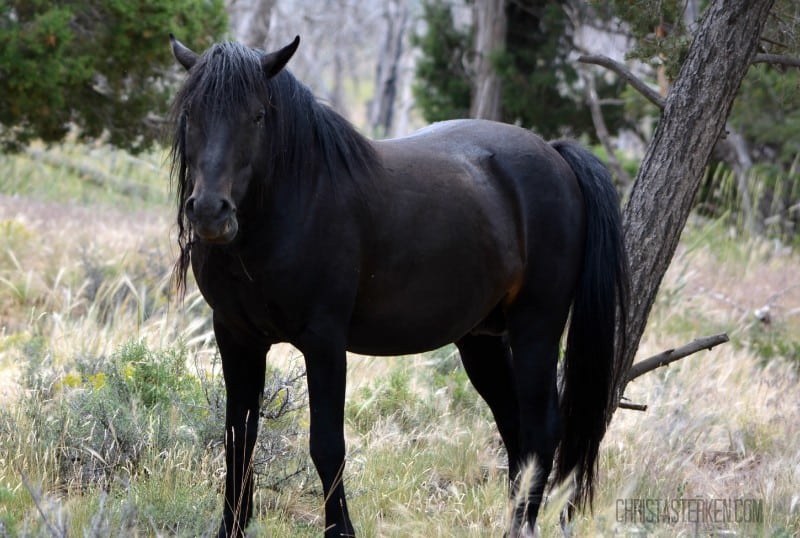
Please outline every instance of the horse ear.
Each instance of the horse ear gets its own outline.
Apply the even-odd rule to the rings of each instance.
[[[199,57],[196,53],[192,51],[176,39],[174,35],[170,33],[170,38],[172,51],[175,58],[188,72],[195,64]]]
[[[262,68],[267,76],[269,78],[270,78],[278,74],[284,67],[293,55],[299,46],[300,38],[298,34],[290,44],[277,51],[263,55],[261,61]]]

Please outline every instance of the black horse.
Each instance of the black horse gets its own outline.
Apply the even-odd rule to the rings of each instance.
[[[508,533],[516,535],[533,528],[550,472],[557,454],[555,481],[573,477],[578,506],[591,500],[598,448],[618,392],[621,373],[614,337],[616,320],[624,324],[628,268],[622,243],[618,197],[605,167],[588,152],[572,142],[546,142],[526,129],[488,121],[462,120],[438,123],[407,137],[384,141],[368,141],[339,115],[321,103],[284,68],[299,44],[299,37],[282,49],[268,54],[233,43],[216,44],[200,56],[172,38],[172,53],[189,74],[174,103],[173,179],[177,181],[177,220],[181,253],[175,269],[181,287],[189,265],[211,310],[227,390],[225,507],[219,535],[241,535],[252,513],[251,457],[256,438],[267,351],[274,342],[290,342],[304,354],[310,404],[310,453],[324,487],[325,536],[353,536],[342,477],[345,459],[344,422],[346,351],[375,355],[401,355],[430,350],[455,341],[470,380],[491,409],[508,454],[511,491],[522,495]],[[528,491],[517,492],[521,468],[535,460],[537,472]],[[557,377],[560,341],[569,315],[571,319],[564,358],[560,398]]]

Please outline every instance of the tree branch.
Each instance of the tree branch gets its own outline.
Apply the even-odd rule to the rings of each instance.
[[[642,411],[643,412],[647,410],[648,406],[645,404],[638,404],[625,401],[620,401],[618,407],[622,409],[626,409],[638,411]]]
[[[580,74],[585,86],[586,98],[591,114],[593,123],[598,137],[606,151],[608,163],[615,173],[622,184],[626,189],[632,185],[633,181],[629,174],[624,169],[614,153],[614,148],[611,142],[609,133],[603,117],[595,85],[594,80],[587,70],[581,69]]]
[[[751,62],[752,64],[759,63],[768,63],[800,68],[800,58],[786,55],[772,54],[761,53],[756,55]]]
[[[710,350],[715,346],[727,342],[729,339],[726,333],[721,333],[716,335],[700,338],[681,347],[676,349],[670,349],[636,363],[632,366],[628,373],[626,383],[660,367],[667,365],[704,349]],[[618,404],[618,408],[639,411],[645,411],[649,408],[647,404],[639,404],[628,401],[624,396]]]
[[[606,68],[616,73],[647,99],[661,109],[665,108],[665,99],[657,92],[636,76],[624,65],[604,55],[581,55],[578,59],[579,62],[598,65]]]
[[[628,372],[627,381],[629,382],[639,377],[644,374],[663,366],[667,365],[704,349],[710,350],[715,346],[729,341],[729,337],[724,333],[701,338],[676,349],[670,349],[641,361],[633,365]]]

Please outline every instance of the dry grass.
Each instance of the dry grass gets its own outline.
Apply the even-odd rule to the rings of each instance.
[[[707,238],[707,227],[690,230],[667,275],[638,356],[644,357],[681,344],[694,337],[722,330],[729,332],[732,341],[634,381],[626,391],[632,400],[649,404],[647,413],[619,411],[604,443],[602,470],[603,490],[592,526],[601,533],[646,531],[648,536],[724,532],[742,536],[769,535],[792,536],[800,531],[800,399],[798,372],[798,317],[794,314],[800,303],[800,267],[797,256],[770,243],[752,239],[736,246],[715,234]],[[673,499],[753,499],[763,502],[763,524],[693,524],[684,519],[675,524],[619,524],[617,499]],[[759,343],[771,338],[784,339],[793,356],[763,357]],[[760,320],[755,313],[768,305],[772,314],[768,324]]]
[[[630,399],[650,405],[647,412],[618,411],[602,448],[599,487],[593,515],[581,514],[573,524],[574,536],[796,536],[800,531],[800,257],[763,240],[735,239],[712,223],[692,223],[666,277],[638,356],[643,358],[713,332],[728,331],[732,342],[637,379],[627,388]],[[222,461],[219,447],[174,448],[143,456],[149,472],[117,479],[108,493],[90,489],[63,492],[54,486],[55,465],[49,452],[32,450],[44,426],[29,422],[21,408],[15,408],[33,341],[48,353],[45,367],[69,375],[76,357],[108,357],[126,341],[142,341],[155,350],[185,346],[202,376],[213,362],[214,350],[206,309],[195,291],[180,310],[169,295],[168,278],[174,255],[170,209],[165,202],[136,209],[37,201],[26,197],[0,196],[0,403],[15,419],[16,432],[0,431],[0,536],[9,517],[19,535],[146,535],[213,531],[221,505]],[[504,454],[487,409],[471,389],[449,350],[398,359],[350,356],[347,423],[348,454],[347,483],[354,523],[362,536],[406,537],[501,536],[508,517]],[[319,536],[322,522],[321,491],[311,470],[283,488],[257,490],[258,516],[251,530],[254,536]],[[763,507],[762,523],[692,523],[684,513],[678,522],[642,522],[623,510],[626,499],[694,502],[721,499],[756,499]],[[555,491],[540,516],[540,536],[560,536],[559,517],[567,492]],[[285,370],[302,362],[296,350],[284,344],[270,351],[270,364]],[[201,521],[199,528],[174,526],[185,520]],[[305,455],[305,436],[292,441]]]

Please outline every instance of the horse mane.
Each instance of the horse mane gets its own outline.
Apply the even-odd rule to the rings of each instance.
[[[256,183],[248,196],[256,196],[259,205],[268,194],[265,186],[275,180],[292,182],[300,187],[313,189],[321,176],[331,181],[337,188],[355,176],[368,178],[379,165],[379,160],[371,144],[347,120],[316,98],[311,91],[286,69],[268,80],[259,62],[264,52],[234,42],[214,44],[200,57],[173,101],[169,118],[174,130],[170,154],[171,166],[171,182],[176,189],[179,256],[173,274],[178,292],[184,293],[193,239],[191,226],[184,212],[184,203],[194,187],[185,153],[187,115],[193,110],[208,116],[224,117],[240,111],[255,94],[264,104],[264,123],[270,132],[263,150],[271,167],[267,174]]]

